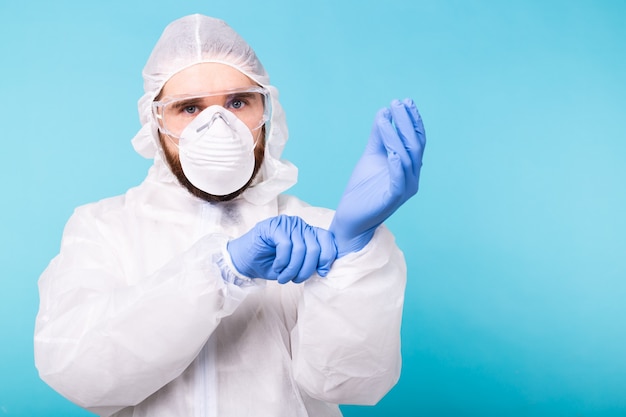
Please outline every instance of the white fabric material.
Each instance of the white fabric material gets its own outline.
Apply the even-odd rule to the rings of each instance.
[[[225,248],[228,239],[240,236],[260,221],[279,214],[298,215],[310,224],[327,228],[332,218],[331,210],[310,207],[295,198],[278,193],[295,180],[295,167],[278,159],[287,136],[284,117],[276,96],[257,60],[232,62],[232,47],[226,55],[215,54],[212,59],[224,59],[256,76],[257,81],[272,91],[273,110],[272,125],[262,179],[242,196],[228,203],[210,204],[193,197],[177,182],[156,148],[152,148],[154,163],[143,183],[123,195],[77,208],[64,230],[60,251],[39,279],[40,307],[35,326],[35,361],[41,378],[66,398],[102,416],[133,417],[209,416],[336,417],[341,415],[337,404],[375,404],[396,383],[400,372],[400,327],[406,274],[405,262],[390,233],[382,226],[365,249],[336,261],[326,279],[315,277],[300,285],[248,279],[236,275]],[[169,62],[169,58],[188,54],[184,50],[168,55],[157,46],[146,68],[146,103],[172,73],[193,61]],[[233,35],[220,21],[193,15],[172,24],[174,28],[204,22]],[[154,134],[149,115],[144,114],[141,134]],[[144,150],[152,146],[141,137],[134,143]],[[166,43],[181,31],[165,32]],[[179,42],[181,49],[189,40]],[[198,50],[198,59],[206,59]]]
[[[299,215],[312,225],[328,227],[333,212],[308,206],[291,196],[282,196],[263,206],[254,205],[241,198],[227,204],[211,205],[193,197],[177,184],[159,182],[158,167],[153,167],[144,183],[123,195],[78,208],[65,228],[60,254],[53,260],[40,279],[41,303],[35,330],[35,361],[43,380],[72,401],[103,416],[119,411],[118,416],[273,416],[340,416],[336,403],[375,404],[397,381],[400,370],[400,326],[406,273],[404,259],[388,231],[381,227],[366,249],[336,261],[327,278],[313,278],[303,285],[279,285],[272,281],[254,280],[255,285],[242,287],[224,282],[217,264],[224,254],[225,236],[240,236],[262,219],[279,214]]]
[[[191,183],[201,190],[214,195],[225,195],[233,193],[243,187],[251,178],[255,166],[254,143],[252,133],[249,128],[232,113],[220,106],[214,105],[205,109],[183,130],[179,142],[179,158],[184,173]]]
[[[278,90],[270,84],[269,77],[253,50],[234,30],[221,20],[196,14],[178,19],[167,26],[153,50],[143,70],[144,86],[144,94],[138,102],[139,115],[142,126],[132,141],[135,150],[144,157],[164,160],[158,139],[157,124],[152,113],[152,103],[159,94],[164,84],[175,74],[193,65],[204,62],[215,62],[228,65],[240,71],[269,91],[272,112],[270,120],[266,125],[266,146],[264,163],[253,186],[244,193],[244,198],[255,204],[264,204],[293,185],[297,179],[297,169],[292,163],[280,160],[288,135],[286,118],[279,100]],[[173,175],[168,180],[177,181]]]

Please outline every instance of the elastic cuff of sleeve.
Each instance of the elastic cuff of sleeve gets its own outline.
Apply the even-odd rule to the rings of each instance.
[[[213,254],[213,262],[219,267],[223,281],[240,287],[247,287],[256,285],[253,279],[249,278],[238,273],[231,260],[227,248],[227,241],[224,241],[220,252]]]

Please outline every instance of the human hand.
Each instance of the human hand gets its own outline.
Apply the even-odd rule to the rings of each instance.
[[[364,153],[356,165],[336,211],[330,229],[334,235],[339,257],[362,249],[370,240],[376,228],[381,224],[406,201],[417,193],[423,153],[426,142],[425,132],[421,117],[411,98],[401,101],[393,100],[390,107],[381,109],[376,115],[368,143]]]
[[[242,236],[228,242],[227,248],[234,266],[242,274],[248,277],[275,280],[282,284],[291,281],[298,283],[305,281],[316,271],[322,277],[326,276],[337,255],[337,250],[331,233],[324,229],[311,226],[298,217],[292,216],[280,215],[257,223],[251,230]]]

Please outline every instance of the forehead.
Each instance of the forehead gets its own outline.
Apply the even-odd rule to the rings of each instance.
[[[202,92],[208,92],[221,91],[249,87],[258,85],[248,77],[233,67],[224,64],[216,63],[199,63],[183,70],[172,76],[165,84],[162,89],[161,95],[165,96],[174,95],[192,94]]]

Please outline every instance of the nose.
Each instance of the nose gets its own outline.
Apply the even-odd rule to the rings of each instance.
[[[221,111],[216,111],[213,115],[210,120],[198,128],[197,127],[196,133],[198,133],[203,130],[209,128],[219,119],[229,127],[230,127],[230,124]]]

